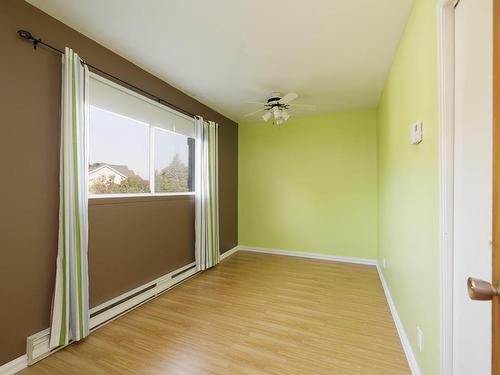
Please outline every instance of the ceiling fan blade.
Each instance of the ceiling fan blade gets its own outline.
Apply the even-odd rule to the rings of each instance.
[[[260,108],[262,109],[259,109],[250,113],[244,115],[244,117],[249,117],[258,113],[265,110],[265,108]]]
[[[290,105],[291,110],[292,109],[294,108],[304,110],[309,110],[314,111],[317,109],[316,105],[306,104],[301,104],[297,103]]]
[[[281,104],[287,104],[291,102],[297,98],[298,98],[298,94],[294,93],[289,93],[279,100],[280,105]]]

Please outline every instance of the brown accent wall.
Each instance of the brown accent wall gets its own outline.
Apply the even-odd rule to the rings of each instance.
[[[190,112],[199,114],[220,124],[219,154],[220,224],[221,252],[226,251],[237,245],[237,124],[186,95],[131,63],[21,0],[1,0],[0,5],[0,167],[1,173],[0,192],[0,365],[25,353],[26,337],[48,327],[57,249],[58,190],[58,155],[61,62],[60,56],[44,48],[34,51],[30,44],[20,40],[15,33],[19,29],[26,29],[61,49],[69,45],[87,61]],[[89,247],[90,299],[93,306],[192,261],[194,257],[194,209],[192,197],[151,198],[91,201],[89,209],[90,230]]]
[[[90,226],[89,251],[90,306],[96,306],[138,286],[194,261],[194,196],[167,196],[165,197],[131,198],[104,198],[94,199],[89,202],[89,220]]]

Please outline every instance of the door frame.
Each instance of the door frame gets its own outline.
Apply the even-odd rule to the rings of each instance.
[[[441,309],[440,324],[440,352],[441,374],[446,375],[453,375],[453,341],[454,333],[453,320],[454,316],[453,307],[454,279],[453,281],[454,259],[453,229],[454,173],[455,92],[455,8],[461,0],[439,0],[438,7],[438,56],[439,138],[440,218],[440,305]],[[500,174],[495,174],[495,167],[500,167],[500,106],[493,101],[493,126],[492,143],[498,145],[493,147],[493,192],[500,189]],[[500,237],[500,221],[496,221],[493,214],[493,247],[492,251],[493,263],[497,265],[497,273],[500,272],[500,255],[496,249],[495,243]],[[500,332],[496,332],[493,324],[492,353],[500,349]],[[500,64],[500,51],[493,48],[494,63],[493,68],[493,82],[500,71],[495,71],[495,65]],[[493,17],[500,20],[500,0],[493,0]],[[491,355],[493,373],[500,372],[500,360]],[[493,23],[493,38],[500,38],[500,25]],[[500,99],[500,88],[498,84],[494,84],[493,92],[494,98]],[[500,316],[498,304],[493,303],[493,313],[491,317]],[[493,266],[493,280],[500,279],[500,275],[495,275],[495,266]],[[493,212],[495,212],[495,199],[493,199]]]
[[[500,173],[496,172],[500,169],[500,68],[500,48],[497,47],[500,45],[500,0],[493,0],[493,104],[493,132],[492,136],[493,146],[493,202],[493,211],[492,250],[492,282],[494,283],[500,279],[500,221],[496,215],[500,209],[499,205],[500,193]],[[500,359],[493,354],[500,352],[500,334],[499,330],[500,314],[500,302],[497,298],[492,301],[492,369],[493,374],[500,374]]]
[[[455,90],[455,8],[460,0],[440,0],[438,6],[438,39],[437,43],[438,51],[439,141],[439,177],[440,181],[439,202],[440,263],[439,267],[440,275],[440,364],[442,375],[451,375],[453,371],[453,275],[454,261],[453,257],[454,173],[454,124],[455,104],[454,100]]]

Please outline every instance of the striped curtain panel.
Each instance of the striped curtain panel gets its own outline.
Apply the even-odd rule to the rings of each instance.
[[[219,262],[219,240],[218,195],[218,125],[214,122],[206,122],[200,116],[196,120],[196,159],[195,163],[196,173],[195,236],[195,249],[197,270],[201,271],[214,266]]]
[[[87,189],[88,167],[88,82],[89,74],[88,69],[81,61],[78,55],[66,47],[63,59],[61,121],[60,164],[60,190],[58,248],[56,278],[52,309],[50,347],[54,348],[66,344],[70,341],[77,341],[89,335],[88,274],[87,252],[88,232],[88,198]]]

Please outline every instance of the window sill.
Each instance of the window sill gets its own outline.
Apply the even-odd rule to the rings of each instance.
[[[116,204],[130,203],[141,202],[162,201],[177,200],[192,200],[195,196],[195,192],[188,192],[184,193],[165,193],[151,194],[147,193],[143,194],[112,194],[90,195],[88,201],[89,206],[97,205]]]

